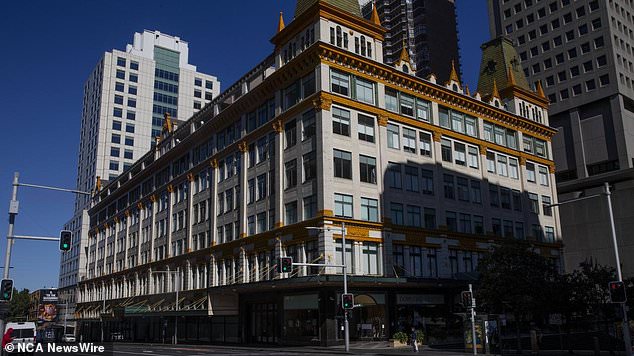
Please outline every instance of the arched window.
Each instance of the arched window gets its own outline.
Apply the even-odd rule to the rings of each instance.
[[[371,58],[372,56],[372,42],[368,41],[367,44],[367,56]]]
[[[344,31],[343,36],[343,47],[347,49],[348,49],[348,33],[345,33]]]
[[[409,69],[407,65],[403,65],[403,69],[402,69],[404,73],[409,73]]]
[[[454,83],[452,86],[452,90],[454,91],[458,91],[458,86]]]
[[[337,46],[340,47],[342,46],[342,31],[340,26],[337,26],[336,30],[336,34]]]
[[[366,55],[366,44],[365,37],[363,36],[360,37],[361,45],[361,55],[364,56]]]
[[[496,99],[494,99],[494,106],[499,108],[500,106],[500,102]]]
[[[310,39],[310,31],[311,30],[307,29],[305,35],[305,40],[306,40],[305,44],[305,48],[309,47],[309,45],[313,42]]]

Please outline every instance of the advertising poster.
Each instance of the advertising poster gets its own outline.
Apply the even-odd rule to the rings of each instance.
[[[471,320],[465,320],[464,325],[465,347],[466,350],[472,350],[473,344],[472,335]],[[484,343],[484,339],[483,326],[480,320],[476,320],[475,328],[476,330],[476,348],[482,351]]]
[[[57,309],[58,295],[56,289],[46,289],[41,291],[39,304],[38,315],[38,322],[53,322],[57,320]]]

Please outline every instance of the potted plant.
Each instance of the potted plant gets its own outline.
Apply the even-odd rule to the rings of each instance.
[[[399,331],[394,334],[392,338],[394,348],[405,347],[407,347],[408,337],[408,336],[405,332]]]

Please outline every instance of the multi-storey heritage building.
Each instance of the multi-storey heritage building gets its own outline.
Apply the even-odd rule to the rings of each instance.
[[[167,117],[159,145],[96,195],[90,213],[86,280],[80,282],[78,311],[84,340],[99,338],[154,341],[168,340],[176,333],[180,341],[327,344],[341,342],[341,270],[333,267],[296,267],[291,274],[276,272],[277,258],[291,255],[296,262],[340,264],[344,253],[350,274],[349,287],[359,305],[351,314],[351,338],[385,338],[412,325],[424,328],[431,342],[463,339],[457,296],[477,266],[479,258],[497,241],[514,238],[532,240],[535,250],[559,263],[561,246],[557,214],[545,205],[556,202],[550,140],[555,131],[548,126],[547,102],[540,91],[533,92],[511,62],[513,48],[500,38],[485,45],[480,91],[472,96],[452,69],[447,83],[437,83],[433,75],[424,80],[413,75],[406,50],[396,63],[383,63],[382,43],[385,31],[375,13],[371,20],[362,19],[356,0],[299,0],[295,20],[285,27],[281,16],[272,54],[174,131]],[[345,247],[338,228],[345,222],[347,230]],[[365,52],[355,52],[355,42],[363,40]]]
[[[99,179],[104,182],[114,179],[153,147],[156,136],[160,134],[163,121],[163,113],[168,112],[177,123],[187,119],[220,93],[220,84],[216,77],[199,72],[189,61],[189,44],[180,38],[159,32],[146,30],[141,33],[135,33],[133,43],[127,45],[125,51],[115,49],[104,53],[84,84],[84,90],[77,172],[77,190],[88,192],[93,190]],[[60,299],[64,302],[62,311],[72,316],[74,312],[77,283],[86,277],[86,248],[89,224],[88,212],[91,201],[88,195],[76,196],[73,218],[65,224],[64,229],[73,232],[72,249],[60,255],[59,291]],[[75,322],[71,319],[67,326],[67,332],[74,332]]]

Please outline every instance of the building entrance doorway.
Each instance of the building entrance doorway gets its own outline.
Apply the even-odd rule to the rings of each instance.
[[[278,312],[277,304],[273,303],[258,303],[249,305],[249,313],[248,328],[249,332],[248,339],[250,343],[256,343],[277,344],[279,341],[280,329],[278,325]]]

